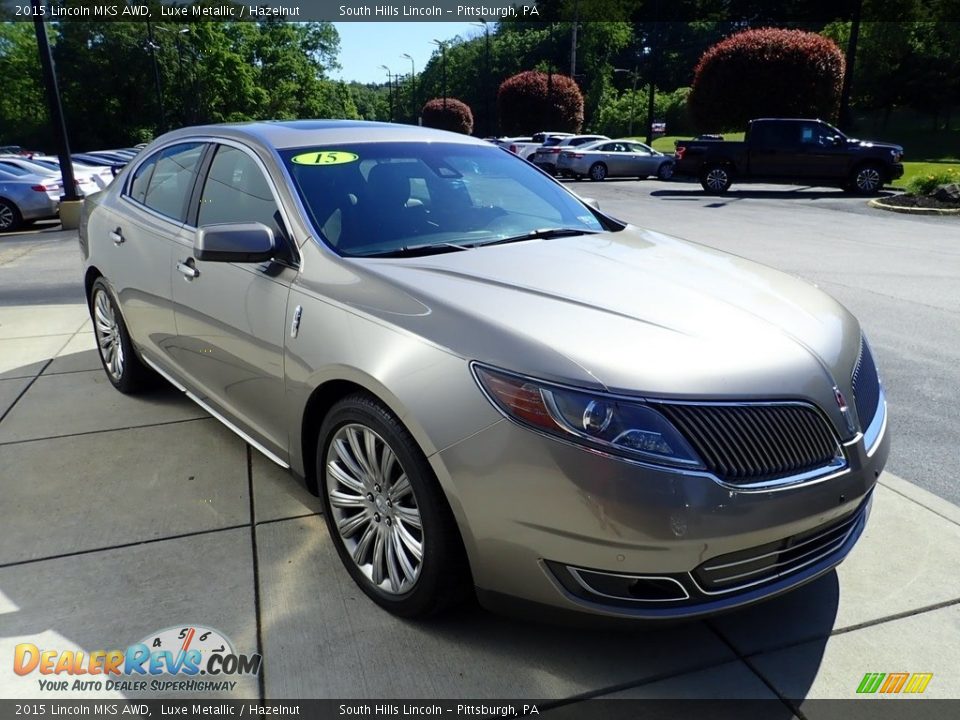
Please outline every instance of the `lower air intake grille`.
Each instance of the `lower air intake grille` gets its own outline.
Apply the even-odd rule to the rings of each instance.
[[[742,551],[712,558],[701,565],[692,573],[699,587],[708,593],[717,594],[733,591],[775,580],[825,559],[841,549],[863,520],[866,505],[862,505],[857,511],[840,520],[782,540]]]
[[[693,446],[710,471],[727,482],[744,485],[796,475],[830,465],[836,459],[839,449],[834,433],[823,416],[810,405],[786,404],[704,405],[660,404],[656,408],[673,423]]]

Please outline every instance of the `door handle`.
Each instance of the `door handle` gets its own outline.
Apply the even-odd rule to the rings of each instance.
[[[200,273],[192,264],[193,260],[192,258],[185,261],[178,261],[176,268],[182,274],[189,280],[195,279]]]
[[[117,247],[126,241],[122,234],[121,228],[117,227],[116,230],[110,232],[109,235],[110,238]]]

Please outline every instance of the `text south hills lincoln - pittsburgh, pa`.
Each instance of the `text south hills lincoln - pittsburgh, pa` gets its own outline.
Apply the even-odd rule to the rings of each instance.
[[[370,17],[385,18],[418,17],[467,17],[486,18],[535,17],[540,16],[536,4],[531,4],[512,6],[461,5],[445,8],[438,5],[381,5],[359,4],[355,5],[341,4],[338,9],[341,18],[366,18]]]

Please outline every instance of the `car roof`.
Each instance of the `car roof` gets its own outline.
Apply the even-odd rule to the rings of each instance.
[[[297,120],[293,121],[262,121],[189,127],[168,133],[157,140],[165,140],[203,135],[253,141],[264,146],[282,149],[330,144],[398,142],[442,142],[468,144],[486,147],[492,147],[481,139],[457,133],[404,124],[346,120]]]

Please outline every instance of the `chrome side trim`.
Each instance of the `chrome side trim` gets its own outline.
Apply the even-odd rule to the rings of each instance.
[[[868,427],[865,431],[863,437],[867,458],[872,457],[878,448],[884,436],[887,425],[888,415],[887,404],[884,391],[881,384],[879,395],[878,407],[873,419]]]
[[[276,464],[285,469],[289,469],[290,465],[284,461],[230,421],[181,384],[147,357],[143,355],[142,360],[195,403],[249,444]]]
[[[566,565],[567,570],[582,588],[593,595],[622,601],[648,603],[653,602],[681,602],[690,598],[689,594],[684,586],[674,578],[659,576],[647,576],[604,572],[580,569]],[[585,573],[622,578],[635,581],[640,580],[668,581],[678,585],[684,597],[664,599],[652,599],[632,598],[602,593],[591,586],[582,578],[581,573]]]

